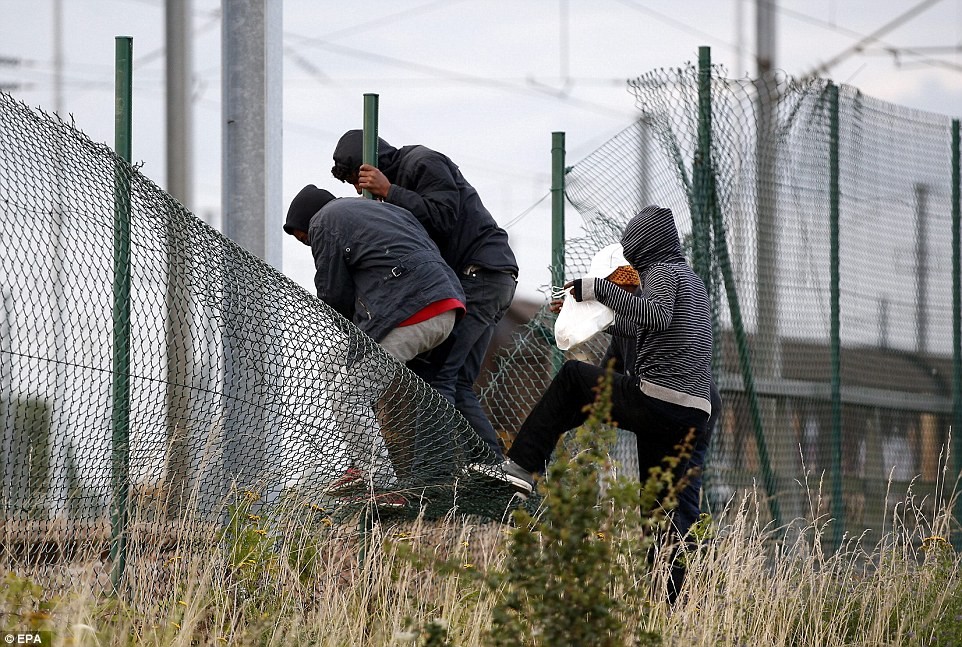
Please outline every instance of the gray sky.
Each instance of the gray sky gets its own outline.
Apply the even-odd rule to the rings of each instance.
[[[754,0],[458,0],[366,1],[284,0],[284,81],[283,204],[273,216],[280,228],[288,202],[304,184],[314,183],[339,195],[352,195],[354,190],[330,177],[332,147],[344,130],[361,127],[363,93],[379,93],[380,135],[394,145],[423,144],[448,154],[477,189],[499,223],[507,229],[521,266],[518,296],[541,299],[539,288],[549,281],[550,227],[550,148],[552,131],[566,131],[568,165],[576,163],[634,120],[635,109],[625,81],[660,67],[676,67],[697,59],[698,46],[711,46],[713,62],[723,64],[733,78],[754,74]],[[826,76],[858,87],[866,94],[922,110],[962,117],[962,0],[777,0],[776,68],[797,76],[845,53]],[[135,61],[133,155],[146,175],[165,187],[164,118],[164,9],[162,0],[63,0],[65,32],[62,109],[95,141],[113,142],[114,36],[133,36]],[[216,222],[220,211],[220,0],[193,0],[194,70],[194,213]],[[31,106],[54,110],[52,0],[0,0],[0,85]],[[308,249],[284,236],[284,272],[312,292],[313,270]],[[852,47],[916,7],[916,14],[855,52]],[[580,218],[568,208],[568,235],[577,235]]]

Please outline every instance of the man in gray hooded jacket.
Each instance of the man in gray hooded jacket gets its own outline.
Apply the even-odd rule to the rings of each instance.
[[[639,470],[645,476],[649,467],[659,465],[662,459],[675,453],[675,449],[693,429],[695,446],[705,436],[712,407],[712,381],[711,366],[713,338],[709,299],[704,285],[685,260],[671,210],[649,205],[627,224],[621,240],[624,256],[640,276],[641,293],[631,294],[604,278],[577,279],[569,284],[577,301],[596,300],[615,310],[615,320],[608,331],[614,335],[635,337],[636,348],[630,373],[613,374],[611,418],[619,427],[639,435]],[[594,401],[596,387],[606,368],[575,360],[566,362],[522,425],[505,461],[499,465],[472,465],[470,469],[505,482],[524,495],[533,491],[533,472],[543,473],[560,436],[586,421],[585,405]]]

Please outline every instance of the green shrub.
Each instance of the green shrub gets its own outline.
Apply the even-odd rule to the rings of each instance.
[[[522,509],[515,511],[504,570],[489,574],[489,585],[504,593],[494,611],[490,641],[498,647],[528,645],[594,647],[634,644],[661,645],[661,635],[644,629],[652,600],[653,572],[649,556],[667,524],[666,515],[673,505],[680,483],[674,483],[674,469],[684,455],[667,458],[661,467],[653,469],[641,489],[636,479],[610,476],[609,450],[615,441],[615,431],[611,423],[611,371],[598,385],[596,401],[588,408],[588,420],[575,432],[573,442],[560,449],[539,489],[545,501],[536,515]]]

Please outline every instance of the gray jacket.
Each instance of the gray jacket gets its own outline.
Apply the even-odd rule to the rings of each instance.
[[[438,249],[423,227],[409,211],[391,204],[360,198],[341,198],[329,202],[310,219],[309,233],[316,271],[315,282],[318,297],[354,323],[376,341],[380,341],[400,323],[431,303],[450,298],[466,301],[458,278],[442,258]]]
[[[602,302],[616,312],[615,321],[609,332],[621,336],[632,335],[636,337],[636,352],[633,374],[642,380],[641,389],[647,395],[670,403],[711,413],[711,400],[713,336],[711,306],[704,283],[689,267],[682,251],[673,215],[670,209],[652,205],[643,209],[627,224],[621,239],[625,258],[638,273],[642,283],[639,295],[629,294],[611,282],[598,277],[582,286],[582,297]]]

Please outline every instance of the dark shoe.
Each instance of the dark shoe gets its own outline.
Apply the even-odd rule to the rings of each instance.
[[[408,505],[408,500],[402,495],[392,492],[375,493],[373,496],[368,495],[348,497],[340,499],[343,504],[352,505],[367,505],[373,503],[376,508],[381,511],[389,511],[405,509]]]
[[[510,485],[515,491],[524,496],[530,495],[534,488],[534,480],[532,474],[509,459],[505,459],[502,463],[493,465],[479,463],[468,465],[466,469],[470,472],[474,472]]]
[[[326,493],[335,496],[339,496],[360,493],[369,488],[367,476],[362,470],[351,467],[343,475],[330,483],[325,490]]]
[[[401,509],[407,507],[408,503],[407,499],[403,496],[399,494],[390,492],[375,495],[374,499],[376,507],[380,509]]]

